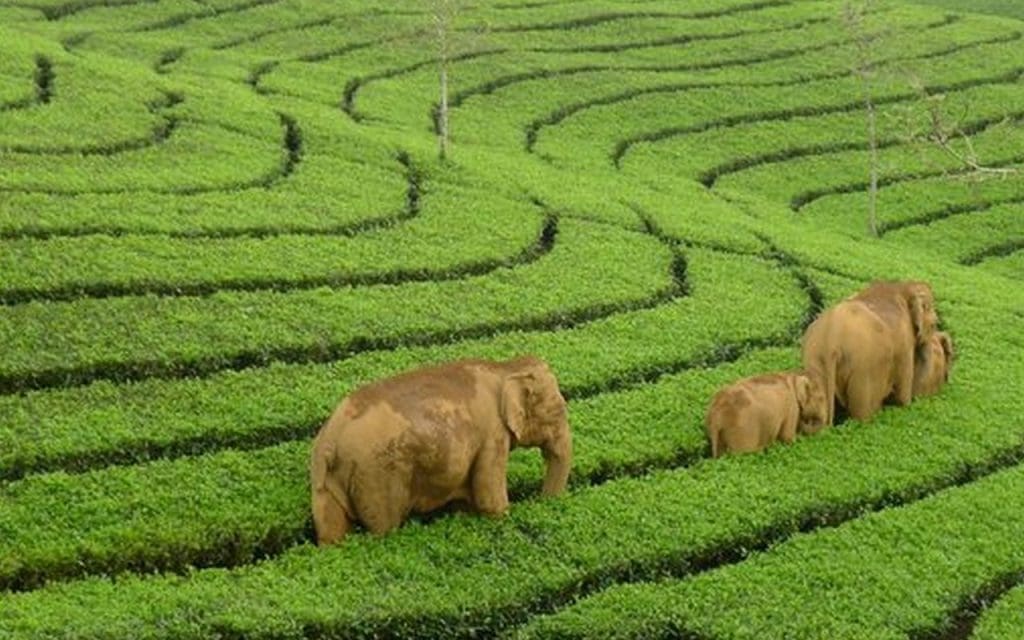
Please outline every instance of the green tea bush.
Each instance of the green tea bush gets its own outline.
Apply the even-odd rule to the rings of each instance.
[[[593,637],[939,637],[976,628],[977,637],[1014,637],[1019,625],[1022,433],[1020,388],[1024,293],[1021,288],[1020,23],[1005,16],[950,12],[902,0],[879,3],[855,26],[843,17],[844,0],[573,1],[495,0],[456,4],[448,69],[450,155],[437,160],[440,95],[437,26],[430,4],[408,0],[212,0],[0,0],[0,638]],[[568,492],[541,500],[542,457],[534,450],[515,450],[509,462],[510,513],[499,520],[451,510],[412,520],[382,539],[358,531],[334,548],[312,546],[307,463],[311,438],[341,398],[362,384],[420,365],[466,357],[509,358],[525,352],[549,361],[568,400],[576,448]],[[755,454],[709,459],[702,418],[714,391],[739,377],[798,367],[800,334],[817,313],[875,279],[928,280],[958,355],[942,393]],[[869,165],[863,81],[878,112],[880,236],[868,236]]]

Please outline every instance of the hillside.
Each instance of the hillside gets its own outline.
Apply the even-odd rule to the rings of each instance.
[[[389,0],[0,0],[0,638],[426,637],[975,638],[1023,638],[1024,510],[1024,55],[1024,13],[996,0],[961,13],[950,0],[880,2],[854,23],[837,0],[488,0],[461,3],[450,35],[449,156],[438,159],[439,65],[431,3]],[[360,384],[420,364],[468,356],[506,358],[528,351],[551,362],[568,400],[576,453],[568,494],[540,501],[541,457],[536,450],[515,450],[510,471],[511,512],[500,521],[456,513],[412,522],[383,539],[358,533],[333,549],[313,547],[307,466],[310,440],[341,397]],[[821,310],[877,278],[928,280],[958,352],[950,382],[941,394],[754,455],[710,460],[702,420],[712,393],[737,377],[798,366],[800,333]],[[869,232],[871,165],[877,170],[877,236]],[[875,109],[877,159],[871,163],[867,102]]]

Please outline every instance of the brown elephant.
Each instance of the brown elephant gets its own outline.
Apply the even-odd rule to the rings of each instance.
[[[411,512],[427,513],[451,501],[465,501],[476,511],[491,515],[502,515],[509,506],[506,471],[510,449],[520,446],[540,447],[547,466],[541,494],[554,496],[565,489],[571,466],[572,443],[565,402],[551,368],[537,357],[527,356],[507,361],[466,360],[414,370],[357,389],[341,402],[314,439],[311,457],[312,510],[318,544],[330,544],[342,538],[359,521],[373,534],[382,534],[400,525]]]
[[[824,392],[816,382],[803,372],[787,372],[755,376],[743,379],[718,391],[710,403],[705,422],[713,458],[728,452],[752,452],[761,450],[777,440],[791,444],[798,432],[811,434],[823,427],[827,414],[827,405]]]
[[[920,349],[916,355],[913,397],[932,395],[938,393],[948,380],[954,354],[953,344],[950,335],[945,332],[936,332],[925,349]]]
[[[912,400],[915,369],[915,354],[930,343],[938,322],[932,289],[927,283],[906,281],[879,281],[825,311],[807,329],[802,339],[803,365],[810,374],[820,380],[827,398],[831,398],[826,425],[834,424],[836,400],[845,408],[851,417],[866,421],[877,412],[888,398],[903,406]]]

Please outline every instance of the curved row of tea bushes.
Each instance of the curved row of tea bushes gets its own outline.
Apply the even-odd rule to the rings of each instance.
[[[1024,202],[1024,180],[1020,174],[1012,175],[996,180],[951,180],[945,176],[899,181],[880,187],[877,193],[877,202],[880,224],[880,234],[888,239],[901,237],[903,229],[924,226],[961,216],[970,218],[973,214],[983,212],[993,207]],[[833,229],[849,228],[850,211],[867,211],[867,190],[860,190],[847,193],[838,193],[820,198],[802,208],[800,212]]]
[[[285,439],[311,437],[341,396],[361,384],[417,365],[466,357],[508,358],[526,351],[544,356],[558,373],[561,387],[570,399],[639,385],[691,366],[728,360],[757,345],[791,344],[810,313],[807,297],[790,274],[763,260],[699,250],[687,251],[688,263],[685,281],[677,283],[679,296],[640,308],[621,308],[585,322],[495,332],[480,339],[457,341],[443,337],[431,346],[398,348],[392,351],[370,351],[325,364],[280,364],[218,373],[203,379],[151,380],[125,384],[101,381],[86,386],[0,396],[0,478],[20,477],[26,473],[60,469],[75,470],[228,447],[264,446]],[[772,294],[763,300],[746,297],[747,288]]]
[[[275,140],[274,159],[291,162],[292,172],[266,189],[266,185],[189,194],[124,191],[103,194],[83,193],[56,196],[45,193],[0,193],[0,238],[45,237],[57,235],[163,233],[186,237],[251,235],[262,236],[286,233],[349,233],[397,222],[414,214],[409,200],[420,191],[420,183],[429,180],[421,157],[358,130],[355,125],[339,126],[336,110],[286,100],[276,101],[271,109],[243,110],[241,116],[223,117],[226,107],[186,92],[186,100],[176,107],[191,122],[211,122],[214,130],[225,123],[233,129],[259,131],[262,123],[269,123],[275,132],[265,140]],[[291,148],[281,146],[282,125],[274,110],[293,114],[301,145],[298,163]]]
[[[41,90],[40,83],[45,82],[46,98],[24,107],[1,111],[4,125],[0,131],[0,159],[13,152],[56,155],[66,162],[79,153],[99,154],[120,147],[152,143],[166,125],[164,112],[168,105],[166,94],[147,70],[134,62],[114,58],[78,57],[70,55],[56,43],[24,32],[4,29],[0,41],[0,57],[11,57],[23,66],[30,64],[34,69],[24,78],[30,86],[34,84],[37,93]],[[40,65],[45,65],[46,77],[40,75]]]
[[[830,194],[867,189],[868,177],[864,171],[862,151],[838,151],[809,156],[770,165],[763,165],[726,176],[716,183],[716,188],[754,192],[774,200],[787,200],[793,209],[800,210],[808,203]],[[879,150],[879,185],[911,178],[929,177],[969,172],[971,167],[939,146],[902,145]],[[1024,162],[1024,155],[1021,151],[1022,128],[1013,123],[1013,117],[1022,114],[1011,114],[1009,124],[993,123],[971,137],[971,146],[986,165],[1000,167]],[[961,138],[950,142],[950,147],[958,154],[971,153],[966,143]]]
[[[623,170],[639,179],[653,169],[657,163],[671,163],[674,168],[710,186],[734,173],[755,167],[833,151],[866,149],[863,105],[850,103],[839,110],[828,109],[819,114],[808,113],[796,116],[769,114],[762,120],[706,130],[634,146],[624,160]],[[965,130],[977,130],[1001,122],[1006,115],[1007,105],[1019,99],[1022,89],[1018,77],[997,71],[978,75],[977,84],[954,86],[948,91],[937,92],[944,96],[938,107],[950,125],[955,123]],[[885,148],[904,143],[910,135],[925,136],[924,124],[929,115],[920,95],[909,93],[892,100],[883,100],[877,107],[879,146]]]
[[[1024,276],[1024,238],[1019,237],[1007,244],[991,249],[996,255],[989,256],[985,255],[978,264],[982,268],[989,272],[1012,279],[1019,280]],[[1001,254],[1007,252],[1005,256]]]
[[[970,636],[971,640],[1012,640],[1024,634],[1024,591],[1024,587],[1018,587],[1008,591],[980,615]]]
[[[1024,210],[1024,202],[998,204],[973,212],[969,215],[959,215],[932,222],[925,226],[912,226],[890,232],[886,239],[920,247],[924,250],[934,251],[936,256],[966,264],[972,263],[974,256],[983,255],[987,248],[1014,238],[1024,238],[1024,221],[1021,214]]]
[[[758,40],[777,34],[797,34],[802,27],[813,29],[834,15],[821,5],[807,4],[801,6],[773,3],[752,5],[752,10],[711,19],[677,20],[670,17],[632,18],[625,12],[622,19],[565,33],[577,47],[557,48],[559,29],[547,29],[485,36],[481,49],[460,63],[460,75],[452,95],[453,126],[459,130],[463,110],[492,93],[503,104],[489,110],[492,115],[519,114],[551,103],[553,97],[577,99],[603,87],[608,91],[622,92],[624,74],[632,78],[654,75],[663,78],[678,77],[698,61],[706,65],[709,60],[754,59],[767,55],[758,51]],[[408,99],[410,87],[421,88],[433,81],[431,65],[416,65],[425,58],[421,52],[410,48],[407,63],[381,68],[381,62],[366,58],[372,72],[364,75],[352,100],[352,109],[361,116],[404,123],[417,123],[429,115],[431,103]],[[274,71],[266,77],[267,87],[320,100],[330,99],[321,82],[315,82],[306,89]],[[660,28],[670,28],[676,37],[663,42],[629,42],[628,28],[650,30]],[[598,30],[594,35],[596,47],[588,47],[580,36]],[[610,72],[618,72],[619,86],[601,80]],[[296,68],[294,64],[282,66],[280,74]],[[310,69],[316,79],[324,70]],[[685,41],[679,37],[680,30],[692,39]],[[508,137],[502,136],[492,140],[507,143]],[[416,89],[414,95],[425,96],[430,94]],[[523,98],[533,98],[533,103],[525,106]],[[492,141],[486,133],[478,139]]]
[[[1024,460],[1021,430],[1011,422],[990,419],[993,409],[1004,417],[1021,411],[1019,394],[1001,382],[1023,374],[1021,363],[1000,358],[1004,340],[1016,332],[1003,315],[953,304],[943,314],[960,347],[956,379],[943,393],[900,411],[882,411],[870,425],[849,424],[759,455],[700,461],[689,468],[612,481],[572,492],[565,498],[519,504],[506,519],[494,521],[466,515],[406,526],[382,540],[359,536],[326,550],[302,545],[258,565],[230,570],[203,570],[181,577],[148,577],[84,580],[1,597],[0,628],[34,638],[73,623],[82,637],[169,636],[184,632],[298,636],[313,629],[322,634],[421,637],[440,632],[487,633],[567,603],[578,593],[588,593],[615,582],[685,574],[747,553],[823,523],[841,522],[887,506],[905,504]],[[974,527],[987,521],[967,517],[934,519],[919,535],[939,535],[957,527]],[[992,537],[1020,529],[1013,517],[991,509],[1008,528],[989,526]],[[1005,557],[1001,552],[973,565],[986,573]],[[501,566],[502,580],[492,580],[496,566]],[[996,492],[988,500],[1015,499]],[[986,494],[984,482],[970,493]]]
[[[917,637],[951,629],[959,611],[977,594],[1008,576],[1024,574],[1024,557],[1019,544],[1019,532],[1024,523],[1024,466],[1017,465],[962,487],[951,488],[908,506],[868,515],[837,528],[800,535],[736,565],[724,567],[684,581],[614,587],[548,618],[539,618],[517,637],[557,638],[654,638],[687,636],[726,638],[860,637],[883,638]]]
[[[601,105],[582,111],[563,121],[542,136],[536,147],[537,152],[559,160],[595,168],[623,162],[637,143],[663,141],[717,127],[725,127],[840,111],[854,112],[861,108],[859,78],[847,72],[844,62],[836,61],[819,63],[813,52],[806,56],[812,66],[810,75],[819,70],[842,72],[819,79],[805,79],[792,73],[793,60],[783,60],[773,65],[789,72],[783,78],[797,82],[760,86],[753,83],[764,79],[760,74],[752,83],[747,67],[725,75],[721,86],[714,86],[715,76],[700,75],[698,80],[713,86],[676,92],[641,94],[625,102]],[[929,77],[921,80],[926,86],[951,88],[979,83],[991,83],[995,77],[1019,72],[1015,42],[998,42],[974,49],[957,50],[948,55],[928,59]],[[874,100],[882,102],[909,99],[917,94],[910,82],[898,76],[880,76],[872,86]],[[915,42],[925,53],[942,47],[927,38],[908,36],[909,52],[902,49],[892,57],[904,57],[913,54]],[[982,51],[987,63],[984,72],[978,69],[976,62]],[[983,30],[979,39],[988,39],[990,30]],[[737,81],[739,86],[729,86],[728,80]]]
[[[259,139],[212,125],[182,122],[164,143],[139,150],[109,155],[72,156],[7,153],[4,159],[12,165],[0,184],[0,192],[41,192],[60,195],[119,192],[152,192],[184,195],[212,191],[271,185],[285,176],[291,162],[285,140],[288,131],[283,127],[279,139]]]
[[[0,590],[36,588],[46,580],[71,578],[86,573],[112,574],[127,570],[169,569],[180,571],[191,565],[235,566],[309,540],[308,473],[309,438],[302,439],[248,452],[231,451],[125,467],[112,467],[77,475],[54,473],[34,476],[0,487],[4,507],[0,528],[8,532],[0,542]],[[694,461],[704,456],[706,446],[702,423],[705,398],[732,376],[796,364],[793,349],[771,349],[742,357],[735,363],[712,369],[697,369],[666,377],[634,390],[608,393],[569,403],[575,432],[572,486],[581,487],[596,481]],[[538,494],[543,473],[537,451],[517,450],[510,463],[509,490],[516,499]],[[189,486],[187,501],[182,499],[181,486]]]
[[[225,292],[203,297],[139,296],[28,304],[0,308],[0,339],[7,347],[0,357],[0,389],[8,391],[102,377],[127,378],[180,376],[277,361],[322,361],[364,350],[436,341],[444,337],[470,337],[509,328],[558,323],[593,316],[674,293],[671,252],[651,237],[606,226],[567,219],[559,223],[553,249],[542,258],[521,267],[495,269],[487,274],[452,281],[272,292]]]
[[[495,138],[507,144],[525,144],[527,150],[561,164],[582,162],[605,167],[619,137],[612,138],[593,128],[589,137],[584,132],[592,123],[586,120],[592,110],[618,120],[629,118],[635,104],[649,99],[679,103],[688,92],[742,90],[779,86],[799,86],[814,78],[835,78],[850,75],[846,65],[850,39],[834,35],[841,30],[832,12],[822,11],[821,16],[804,16],[804,23],[795,21],[790,29],[754,31],[748,36],[726,41],[695,42],[679,49],[665,48],[617,53],[614,58],[592,59],[593,53],[578,61],[562,61],[552,69],[552,63],[537,63],[531,70],[495,77],[465,91],[473,96],[453,110],[453,125],[471,140],[483,141]],[[939,47],[923,33],[937,37],[960,27],[927,13],[916,20],[907,18],[906,55],[926,55]],[[516,120],[492,134],[495,113],[516,115]],[[688,111],[674,107],[669,112],[674,122]],[[648,122],[663,122],[668,113],[660,113]],[[552,90],[552,80],[557,82],[558,90]]]
[[[532,203],[493,198],[487,194],[435,184],[420,198],[418,216],[395,229],[363,234],[354,238],[284,234],[263,238],[171,238],[149,235],[94,236],[0,241],[0,272],[6,275],[0,287],[0,300],[8,303],[34,299],[66,299],[81,296],[136,295],[151,292],[173,295],[234,289],[287,289],[465,277],[489,269],[520,264],[539,258],[549,247],[545,246],[543,214]]]

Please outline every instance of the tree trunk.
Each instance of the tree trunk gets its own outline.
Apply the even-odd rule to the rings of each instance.
[[[440,100],[438,114],[438,124],[439,152],[441,161],[446,160],[448,156],[449,138],[448,107],[448,62],[443,56],[440,62]]]

